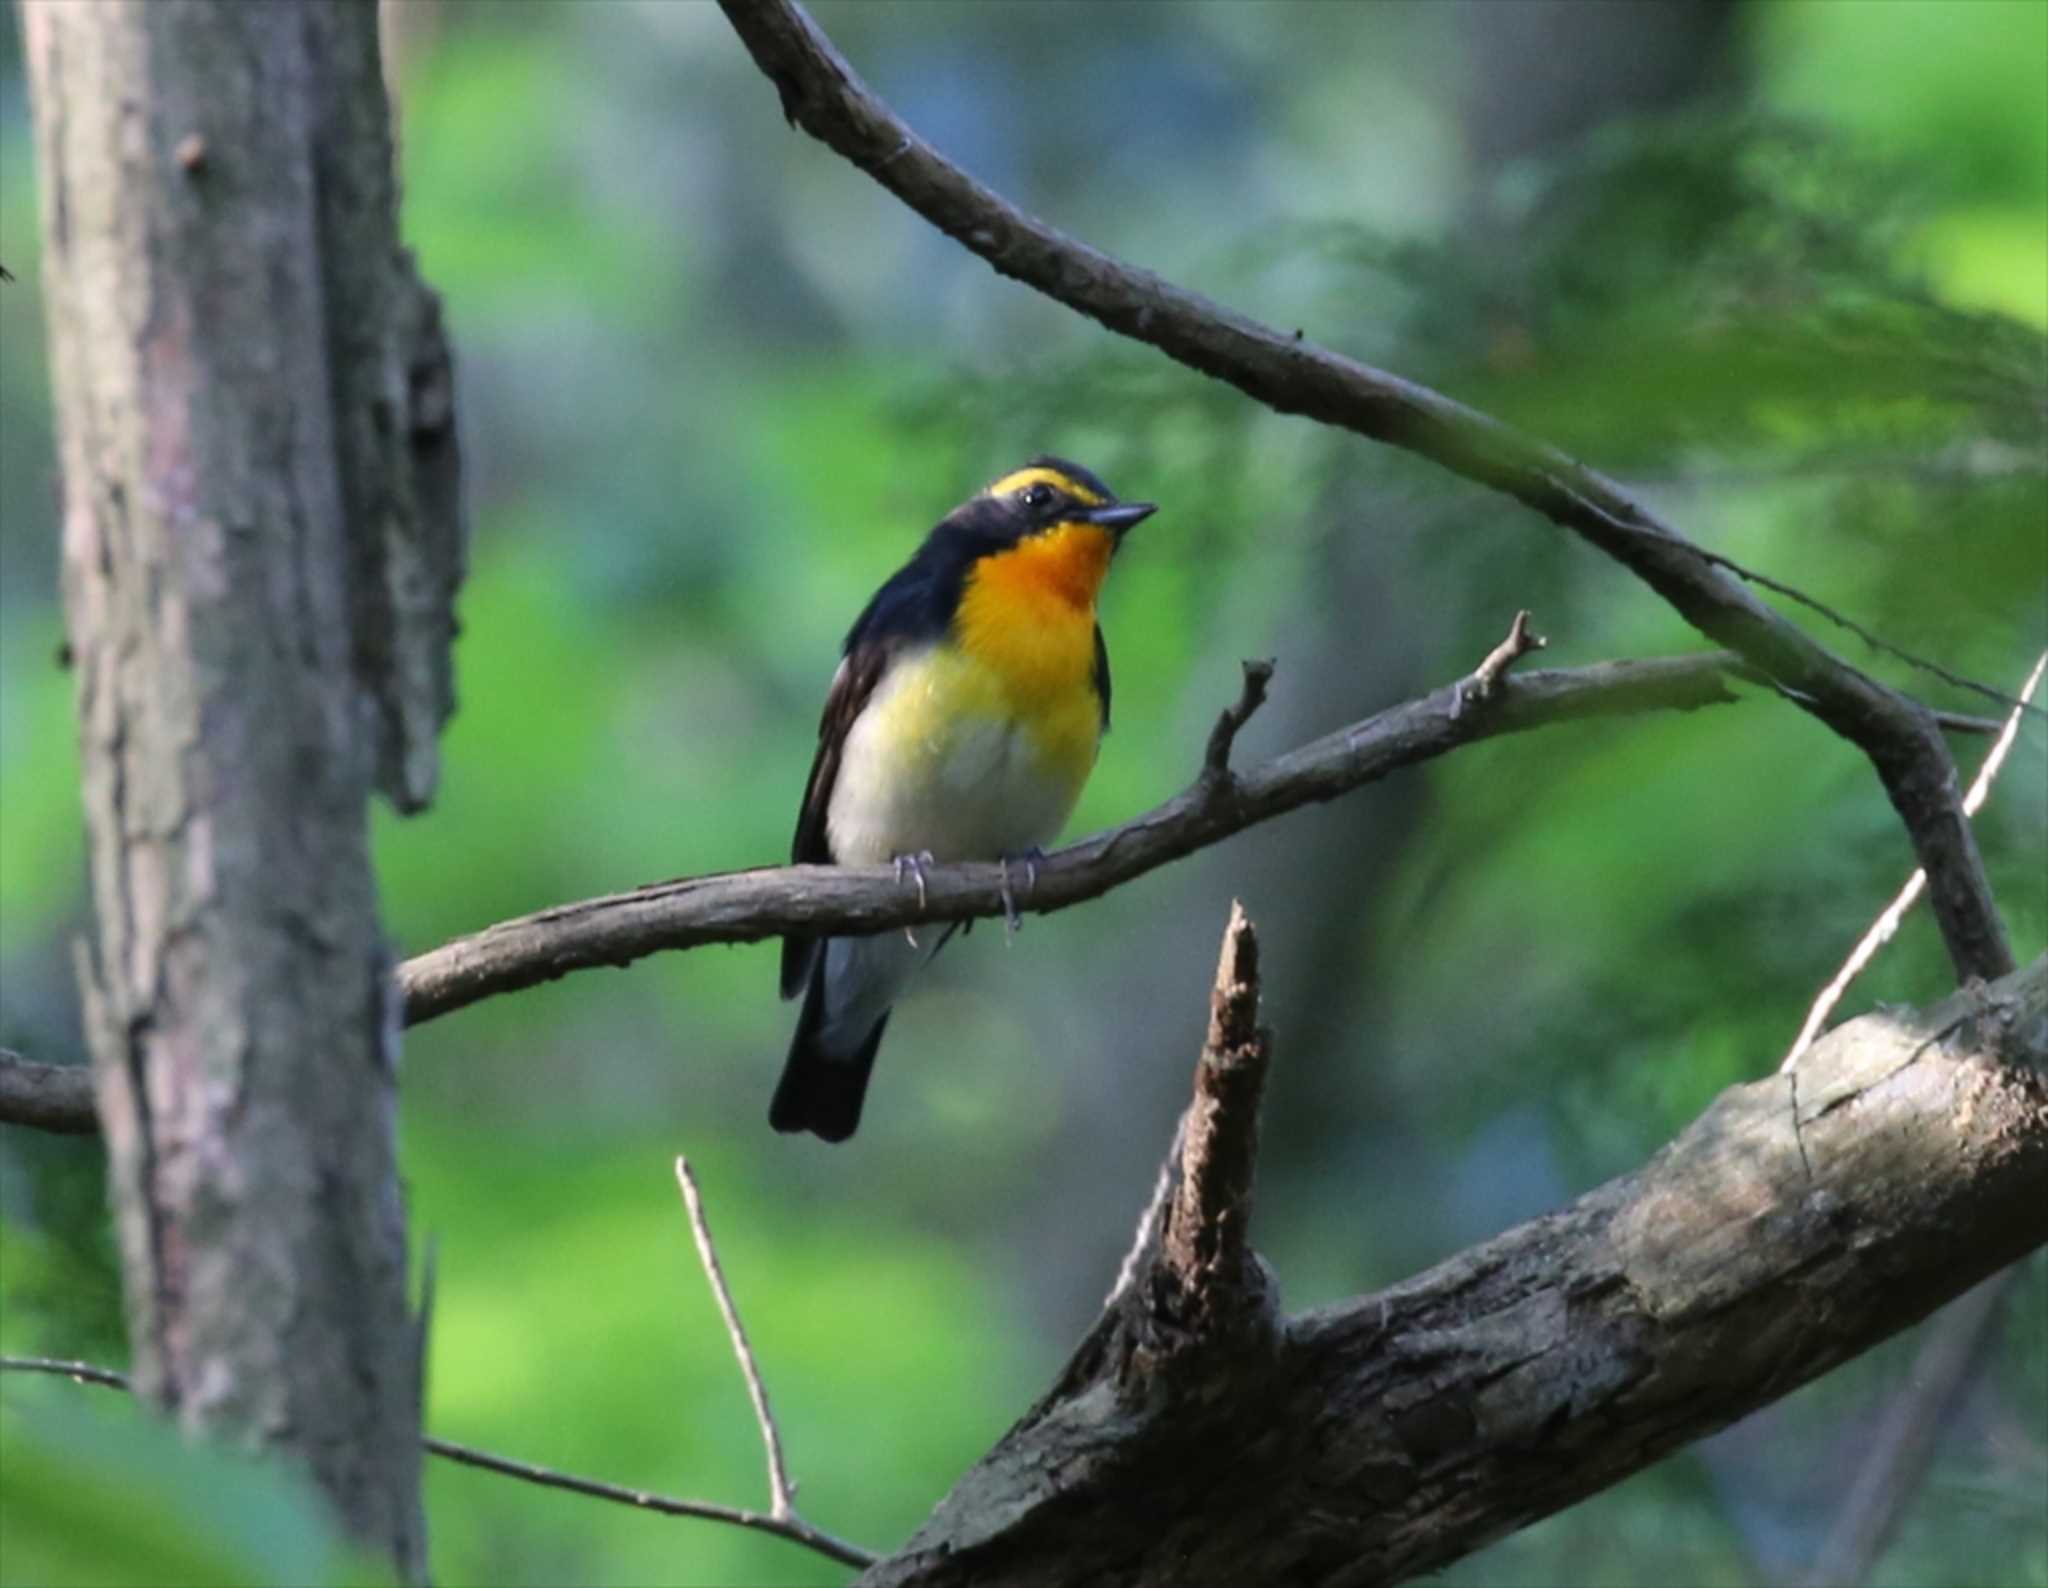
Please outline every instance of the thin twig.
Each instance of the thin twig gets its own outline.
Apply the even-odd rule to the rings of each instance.
[[[1792,1069],[1818,1036],[1820,1030],[1858,976],[1896,932],[1906,914],[1924,890],[1928,879],[1924,869],[1916,869],[1890,904],[1877,917],[1836,974],[1816,998],[1799,1033],[1780,1065],[1780,1074]],[[2048,652],[2044,652],[2030,673],[2000,733],[1988,753],[1962,803],[1965,816],[1973,817],[1981,810],[2018,734],[2022,709],[2030,701],[2048,668]]]
[[[1472,674],[1464,681],[1459,698],[1460,710],[1468,703],[1489,701],[1497,692],[1500,682],[1514,664],[1523,657],[1548,645],[1547,638],[1534,632],[1528,627],[1531,615],[1527,609],[1516,611],[1508,635],[1489,652]]]
[[[1998,719],[1936,709],[1932,714],[1937,724],[1945,731],[1988,737],[1994,736],[2002,731],[2002,722]]]
[[[685,1157],[678,1155],[673,1166],[701,1261],[722,1316],[749,1393],[767,1456],[772,1515],[780,1519],[792,1518],[794,1487],[789,1479],[778,1428],[769,1407],[765,1387],[719,1261],[696,1181]]]
[[[838,1562],[860,1569],[873,1564],[877,1557],[862,1548],[813,1527],[793,1515],[781,1517],[715,1503],[676,1498],[603,1482],[500,1456],[429,1435],[422,1440],[423,1448],[442,1458],[524,1481],[669,1515],[725,1523],[772,1535],[811,1549]],[[85,1362],[34,1357],[0,1356],[0,1371],[18,1371],[63,1376],[78,1382],[127,1391],[133,1388],[126,1374]]]
[[[2048,721],[2048,713],[2028,703],[2026,696],[2016,697],[1908,651],[1874,633],[1870,629],[1794,586],[1752,569],[1724,555],[1706,549],[1688,540],[1682,544],[1709,563],[1729,571],[1742,579],[1790,599],[1858,637],[1868,647],[1960,689],[2012,709],[2015,716],[2029,714]]]
[[[67,1377],[77,1382],[127,1391],[131,1389],[130,1379],[122,1372],[82,1361],[39,1357],[13,1356],[0,1356],[0,1371],[19,1371]]]
[[[1239,699],[1221,712],[1207,742],[1203,768],[1204,777],[1217,783],[1228,781],[1230,756],[1237,735],[1255,712],[1263,705],[1276,664],[1273,658],[1261,659],[1246,659],[1242,662],[1243,682]]]
[[[620,1486],[494,1455],[435,1437],[423,1441],[430,1452],[449,1460],[525,1481],[669,1515],[721,1522],[773,1535],[806,1547],[843,1564],[864,1569],[878,1557],[856,1545],[819,1530],[795,1516],[779,1517],[750,1510],[667,1496]]]

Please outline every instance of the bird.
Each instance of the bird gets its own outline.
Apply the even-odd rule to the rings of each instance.
[[[997,860],[1004,864],[1006,914],[1014,931],[1017,911],[1008,884],[1010,864],[1022,860],[1030,884],[1044,845],[1060,833],[1091,771],[1111,716],[1110,660],[1096,613],[1097,595],[1126,532],[1157,510],[1152,502],[1120,501],[1096,474],[1066,459],[1042,454],[1002,476],[940,519],[910,559],[880,587],[848,632],[826,701],[792,845],[793,862],[894,866],[924,891],[924,868],[935,862]],[[880,1040],[900,992],[957,928],[826,938],[791,934],[782,940],[781,995],[804,1000],[769,1116],[773,1129],[840,1143],[856,1131]]]

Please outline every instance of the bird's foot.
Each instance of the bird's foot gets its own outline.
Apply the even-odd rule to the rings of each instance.
[[[931,850],[896,855],[893,862],[897,879],[900,884],[907,875],[915,881],[920,911],[927,906],[927,870],[935,862]],[[904,930],[907,942],[913,949],[918,946],[914,927],[906,926]]]
[[[1001,897],[1005,912],[1006,942],[1012,943],[1022,924],[1021,915],[1010,883],[1010,868],[1013,863],[1021,863],[1025,874],[1024,897],[1028,898],[1035,891],[1039,863],[1047,857],[1043,848],[1035,845],[1019,854],[1004,854],[998,858],[1002,870]]]

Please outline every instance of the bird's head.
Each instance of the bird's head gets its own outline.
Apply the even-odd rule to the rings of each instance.
[[[1152,503],[1119,501],[1099,477],[1077,464],[1049,455],[1041,455],[990,483],[968,506],[982,523],[1007,530],[1013,540],[1081,527],[1108,534],[1112,548],[1129,529],[1156,511]]]
[[[1000,587],[1020,596],[1034,590],[1089,611],[1124,533],[1156,510],[1152,503],[1119,501],[1097,475],[1066,460],[1042,455],[997,479],[946,518],[932,537],[970,569],[970,579],[988,589]]]

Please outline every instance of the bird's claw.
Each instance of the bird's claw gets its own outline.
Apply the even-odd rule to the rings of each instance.
[[[998,857],[1002,875],[1000,894],[1005,913],[1006,942],[1013,942],[1022,924],[1021,915],[1010,882],[1010,868],[1014,860],[1021,863],[1025,874],[1024,896],[1028,899],[1035,889],[1038,873],[1038,863],[1046,857],[1043,849],[1035,846],[1019,855],[1005,855]]]
[[[930,850],[900,854],[893,859],[897,882],[902,882],[907,874],[915,882],[920,910],[926,909],[928,903],[927,868],[934,863],[934,856]],[[906,940],[913,949],[918,946],[914,928],[907,925],[904,929]]]

